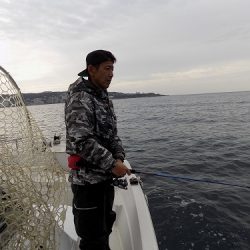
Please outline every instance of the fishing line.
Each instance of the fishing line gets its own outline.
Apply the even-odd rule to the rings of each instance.
[[[191,177],[179,176],[169,174],[161,172],[152,172],[140,171],[133,169],[132,168],[131,173],[136,174],[144,174],[154,176],[158,176],[167,178],[177,180],[183,180],[193,182],[200,182],[213,184],[217,184],[227,186],[231,186],[235,187],[244,188],[250,189],[250,186],[237,184],[235,183],[222,182],[222,181],[206,179],[192,178]]]

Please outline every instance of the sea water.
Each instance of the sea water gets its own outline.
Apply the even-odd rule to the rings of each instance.
[[[127,157],[133,168],[141,171],[164,172],[174,175],[195,178],[205,178],[244,185],[250,185],[250,92],[235,92],[229,93],[171,96],[114,100],[114,105],[118,120],[118,132],[123,142]],[[250,250],[250,189],[197,182],[190,182],[156,176],[141,175],[144,183],[144,190],[148,197],[150,209],[160,250],[184,250],[188,249],[203,250]],[[61,140],[65,140],[64,110],[64,104],[28,106],[47,139],[51,141],[55,133],[63,135]]]

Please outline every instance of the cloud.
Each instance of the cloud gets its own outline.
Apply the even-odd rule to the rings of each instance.
[[[192,84],[195,81],[220,79],[220,83],[226,91],[227,87],[222,81],[227,82],[230,74],[237,75],[237,81],[241,82],[240,74],[244,83],[247,74],[250,78],[250,74],[245,68],[250,59],[250,17],[249,13],[250,1],[242,0],[235,1],[231,0],[196,0],[192,1],[180,0],[159,0],[155,1],[143,0],[88,0],[84,1],[74,0],[51,1],[47,0],[15,0],[9,1],[5,0],[0,5],[0,64],[17,76],[21,85],[27,89],[32,82],[33,91],[48,90],[58,88],[65,90],[70,82],[74,80],[77,74],[85,65],[85,55],[92,50],[102,48],[110,50],[115,54],[118,60],[115,69],[115,81],[113,86],[119,91],[119,87],[126,92],[125,86],[142,91],[147,90],[168,92],[171,79],[181,85],[185,83],[189,92],[199,90],[210,91],[201,83],[194,88]],[[244,72],[239,71],[242,65]],[[250,88],[245,84],[245,89]]]
[[[200,67],[187,70],[183,71],[173,72],[167,72],[152,74],[152,78],[161,80],[162,79],[166,80],[167,79],[173,80],[173,79],[177,80],[181,80],[183,81],[187,79],[201,79],[213,77],[222,77],[230,75],[235,74],[249,73],[250,69],[250,60],[248,61],[241,61],[229,62],[224,64],[218,65],[212,65],[205,67]]]
[[[240,61],[230,62],[223,64],[211,65],[207,65],[203,67],[191,68],[187,70],[164,72],[153,74],[148,79],[140,80],[132,80],[118,81],[113,85],[111,87],[112,91],[118,91],[118,89],[127,90],[127,92],[133,92],[140,91],[140,89],[145,89],[143,91],[154,92],[156,84],[159,91],[157,92],[164,94],[171,94],[200,93],[222,91],[244,91],[249,81],[248,79],[250,66],[250,60],[248,61]]]

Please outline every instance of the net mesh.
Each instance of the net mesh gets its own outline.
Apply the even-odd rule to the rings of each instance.
[[[64,204],[67,185],[64,171],[59,165],[54,155],[46,144],[42,134],[31,115],[24,104],[20,91],[14,80],[7,71],[0,67],[0,249],[59,249],[58,237],[58,233],[63,226],[66,208]]]

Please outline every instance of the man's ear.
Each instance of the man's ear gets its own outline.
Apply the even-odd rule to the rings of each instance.
[[[90,75],[90,76],[94,74],[96,71],[96,67],[92,65],[88,65],[88,72]]]

